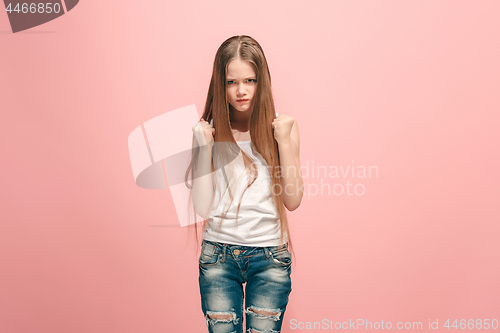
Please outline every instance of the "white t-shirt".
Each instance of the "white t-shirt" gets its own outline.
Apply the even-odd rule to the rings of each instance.
[[[254,183],[241,195],[247,186],[248,182],[248,176],[245,171],[241,152],[236,159],[230,163],[234,169],[234,173],[233,180],[237,187],[230,186],[234,199],[229,207],[229,203],[231,199],[226,190],[221,199],[218,190],[215,194],[213,209],[203,234],[203,239],[221,243],[260,247],[280,245],[280,222],[279,215],[271,197],[270,182],[270,176],[267,164],[261,155],[251,147],[251,141],[238,141],[238,146],[253,159],[258,171],[258,175]],[[222,170],[218,169],[215,174],[218,184],[217,189],[225,189],[227,185]],[[241,197],[241,202],[237,222],[236,217],[237,208]],[[221,219],[222,215],[227,209],[227,213],[224,219]],[[288,241],[285,234],[283,242]],[[219,229],[220,220],[222,222]]]

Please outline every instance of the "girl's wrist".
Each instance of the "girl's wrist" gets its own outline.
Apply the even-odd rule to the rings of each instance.
[[[291,146],[291,142],[290,138],[286,138],[286,139],[279,140],[279,142],[277,139],[278,145],[281,148],[286,148],[290,146]]]

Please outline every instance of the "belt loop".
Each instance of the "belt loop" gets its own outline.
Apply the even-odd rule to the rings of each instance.
[[[226,258],[226,249],[227,245],[225,244],[223,244],[223,252],[222,263],[224,263]]]
[[[264,249],[266,260],[270,258],[270,253],[268,247],[264,247]]]

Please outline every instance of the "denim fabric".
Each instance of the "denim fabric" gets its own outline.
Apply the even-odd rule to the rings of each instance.
[[[243,313],[245,313],[246,327],[246,332],[280,332],[284,315],[291,290],[291,255],[288,249],[288,243],[280,250],[278,246],[264,247],[252,247],[221,243],[203,240],[199,261],[199,280],[202,308],[209,332],[218,333],[243,333]]]

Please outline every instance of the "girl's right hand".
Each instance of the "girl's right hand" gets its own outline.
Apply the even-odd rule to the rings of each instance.
[[[209,123],[202,118],[202,120],[192,127],[192,130],[196,139],[197,139],[199,145],[201,146],[209,144],[213,142],[214,142],[214,140],[215,128]]]

